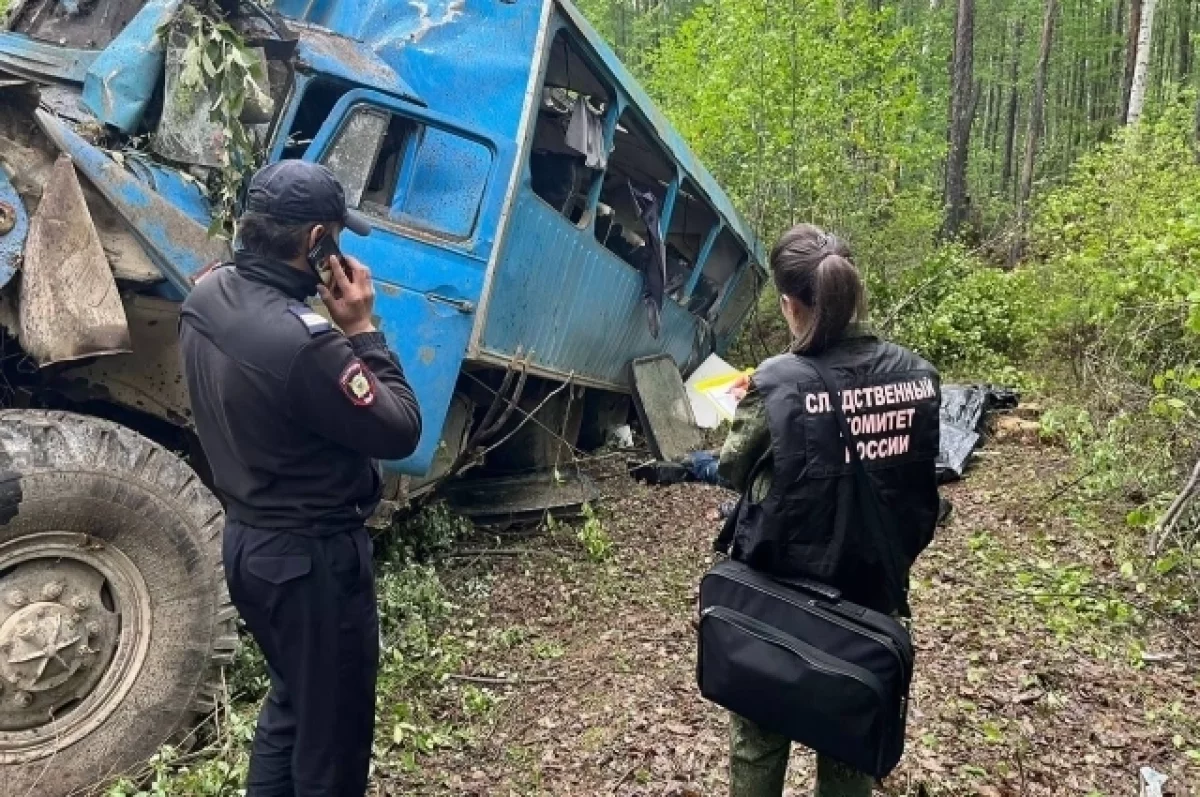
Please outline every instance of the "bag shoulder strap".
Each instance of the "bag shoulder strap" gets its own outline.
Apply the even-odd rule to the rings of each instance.
[[[838,382],[825,364],[812,357],[803,357],[805,361],[815,370],[829,395],[831,405],[851,462],[859,494],[864,505],[864,524],[874,544],[881,554],[887,593],[894,606],[899,609],[907,609],[906,591],[902,582],[902,574],[905,569],[903,558],[897,546],[897,538],[888,515],[884,510],[877,490],[861,459],[850,430],[850,426],[843,409]]]

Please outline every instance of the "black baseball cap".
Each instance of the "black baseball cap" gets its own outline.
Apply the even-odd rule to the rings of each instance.
[[[290,159],[276,162],[261,169],[250,179],[246,211],[266,215],[287,223],[295,223],[340,221],[346,229],[363,236],[370,234],[371,226],[363,215],[347,207],[344,190],[331,170],[326,166],[306,161]]]

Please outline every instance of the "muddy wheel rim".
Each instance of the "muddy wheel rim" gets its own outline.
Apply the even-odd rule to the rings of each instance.
[[[118,549],[87,535],[63,532],[47,532],[20,537],[0,545],[0,764],[16,764],[48,756],[90,734],[116,709],[134,683],[146,658],[151,630],[150,594],[137,567]]]

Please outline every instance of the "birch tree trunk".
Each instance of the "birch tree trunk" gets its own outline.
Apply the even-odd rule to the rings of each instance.
[[[1157,0],[1144,0],[1137,42],[1136,60],[1131,84],[1128,111],[1126,118],[1126,125],[1135,125],[1139,120],[1143,110],[1148,80],[1148,73],[1153,37],[1153,22]]]

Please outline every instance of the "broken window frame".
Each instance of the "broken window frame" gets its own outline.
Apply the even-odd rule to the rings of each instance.
[[[675,182],[670,214],[664,212],[663,234],[665,242],[670,243],[672,225],[676,220],[674,213],[686,212],[686,203],[688,199],[700,205],[713,219],[696,253],[688,279],[678,297],[670,297],[678,304],[687,309],[701,278],[716,241],[727,226],[721,215],[714,207],[693,178],[680,169]],[[680,202],[680,195],[684,195],[684,199]],[[694,316],[698,314],[690,310]]]
[[[535,151],[536,136],[541,114],[541,98],[548,89],[561,88],[579,96],[582,92],[569,86],[559,86],[551,83],[550,65],[557,47],[569,53],[566,57],[568,80],[572,55],[586,67],[589,77],[604,93],[603,97],[584,94],[585,98],[603,100],[603,147],[611,159],[616,125],[620,110],[619,96],[611,80],[606,79],[573,30],[565,25],[560,25],[550,32],[538,93],[538,102],[529,136],[530,146],[523,165],[525,182],[533,196],[579,230],[592,231],[596,217],[596,208],[607,169],[582,169],[591,176],[587,190],[574,191],[563,208],[557,208],[532,188],[532,161]],[[571,221],[572,201],[577,197],[585,197],[585,203],[577,221]]]
[[[371,170],[375,168],[388,129],[398,118],[405,121],[408,127],[394,171],[387,177],[389,187],[384,191],[391,195],[384,213],[377,212],[373,206],[383,207],[385,203],[374,203],[365,208],[360,202],[347,205],[360,211],[374,224],[411,238],[430,239],[463,245],[473,241],[479,230],[488,188],[495,176],[497,165],[497,154],[494,144],[486,138],[457,127],[449,122],[432,118],[430,112],[413,110],[373,102],[369,97],[343,97],[337,103],[322,127],[322,132],[332,118],[337,117],[336,127],[323,144],[320,154],[312,151],[318,140],[310,143],[304,157],[325,164],[357,114],[377,112],[389,116],[389,121],[377,143],[370,144],[375,153],[371,161]],[[461,235],[438,227],[397,207],[411,189],[415,167],[427,128],[433,128],[482,147],[488,154],[487,171],[480,186],[469,229]]]

